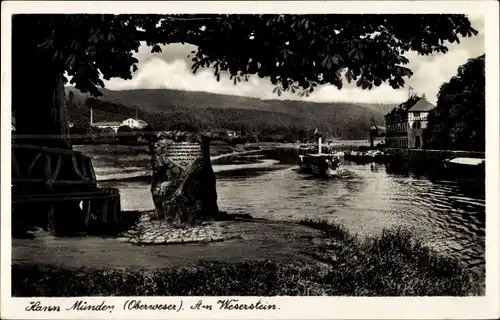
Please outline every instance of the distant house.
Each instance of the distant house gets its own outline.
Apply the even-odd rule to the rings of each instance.
[[[228,130],[227,132],[227,136],[230,137],[236,137],[237,135],[237,133],[236,132],[232,130]]]
[[[115,122],[111,121],[113,122],[98,122],[92,123],[92,126],[99,129],[103,129],[110,128],[116,133],[121,124],[120,122]]]
[[[129,126],[130,128],[137,129],[141,129],[145,128],[148,124],[146,121],[134,118],[130,118],[125,120],[120,124],[123,126]]]
[[[435,106],[429,102],[423,97],[412,96],[410,99],[396,107],[385,116],[386,122],[386,143],[388,147],[397,148],[404,148],[419,149],[423,148],[422,134],[427,125],[428,114]]]

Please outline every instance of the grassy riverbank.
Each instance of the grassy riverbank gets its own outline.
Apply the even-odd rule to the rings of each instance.
[[[405,231],[386,231],[373,238],[360,238],[348,232],[342,225],[304,219],[300,224],[319,231],[324,244],[307,253],[315,259],[308,262],[303,260],[248,259],[244,261],[199,262],[193,266],[177,268],[173,267],[161,269],[107,268],[86,267],[74,268],[55,264],[26,263],[13,261],[12,272],[12,296],[56,296],[161,295],[334,295],[351,296],[411,296],[434,295],[459,296],[484,294],[484,282],[478,280],[456,260],[436,255]]]

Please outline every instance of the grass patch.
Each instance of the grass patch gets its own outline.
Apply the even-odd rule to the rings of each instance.
[[[347,242],[349,243],[354,241],[357,239],[357,235],[354,235],[349,232],[346,227],[341,224],[334,223],[323,220],[305,219],[301,219],[303,220],[299,220],[299,224],[307,226],[324,232],[326,237],[335,240]]]
[[[92,268],[70,269],[54,266],[46,266],[34,264],[12,265],[12,294],[19,297],[38,296],[52,297],[93,296],[169,296],[185,295],[208,296],[233,295],[240,296],[293,295],[318,295],[322,294],[321,288],[315,289],[302,280],[307,279],[316,279],[318,272],[317,268],[298,264],[286,264],[269,261],[254,261],[234,264],[222,263],[202,263],[196,267],[188,268],[156,270],[96,269]]]
[[[12,294],[19,297],[36,296],[150,296],[188,295],[211,296],[228,295],[247,296],[302,295],[361,296],[463,296],[484,294],[484,278],[479,278],[453,258],[438,255],[426,247],[416,238],[405,230],[386,230],[377,236],[361,238],[348,232],[342,225],[323,221],[303,220],[298,223],[323,231],[329,241],[325,247],[310,254],[324,264],[313,265],[295,262],[253,261],[238,263],[202,263],[190,268],[151,270],[105,269],[90,268],[70,269],[55,265],[51,266],[36,264],[12,264]]]
[[[330,286],[329,294],[334,295],[377,296],[451,296],[484,295],[484,278],[474,273],[452,257],[440,255],[425,246],[421,240],[405,229],[385,230],[377,236],[361,238],[348,232],[343,225],[326,221],[305,219],[298,223],[323,231],[328,238],[332,240],[324,249],[319,252],[311,253],[318,259],[326,263],[331,267],[331,271],[322,278],[325,283],[337,283],[337,286]]]

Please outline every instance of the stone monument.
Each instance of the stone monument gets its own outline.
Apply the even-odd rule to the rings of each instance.
[[[153,218],[164,219],[170,223],[177,226],[194,225],[204,221],[216,219],[220,214],[217,204],[216,179],[210,160],[210,139],[202,135],[185,132],[165,132],[150,140],[150,149],[152,157],[152,164],[153,176],[151,189],[155,210]]]

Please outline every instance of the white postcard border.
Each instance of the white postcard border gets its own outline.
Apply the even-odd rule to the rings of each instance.
[[[342,2],[300,1],[296,2],[276,1],[170,2],[133,1],[121,2],[90,1],[82,2],[58,1],[36,1],[16,2],[2,2],[2,48],[1,163],[1,227],[1,317],[7,319],[21,318],[46,319],[84,318],[88,319],[117,318],[129,319],[136,318],[151,319],[161,317],[184,319],[231,319],[236,318],[249,319],[262,318],[285,319],[309,319],[331,318],[354,319],[402,319],[406,318],[433,319],[439,318],[468,319],[499,318],[499,290],[499,195],[499,86],[499,7],[497,1],[350,1]],[[443,13],[462,13],[485,16],[486,83],[486,142],[487,146],[486,181],[486,295],[482,297],[431,297],[403,298],[293,297],[231,297],[243,303],[262,301],[275,304],[280,310],[256,310],[238,311],[218,310],[217,301],[225,298],[219,297],[97,297],[75,298],[12,298],[10,272],[11,261],[10,202],[10,59],[11,26],[9,17],[14,13],[57,13],[63,13],[228,13]],[[186,308],[180,311],[124,311],[122,307],[125,301],[134,299],[149,303],[182,303]],[[84,300],[89,303],[104,303],[116,305],[114,312],[97,312],[64,311],[78,300]],[[31,312],[25,311],[30,301],[40,301],[45,305],[61,305],[61,312]],[[207,304],[213,304],[213,311],[193,311],[188,307],[200,300]]]

